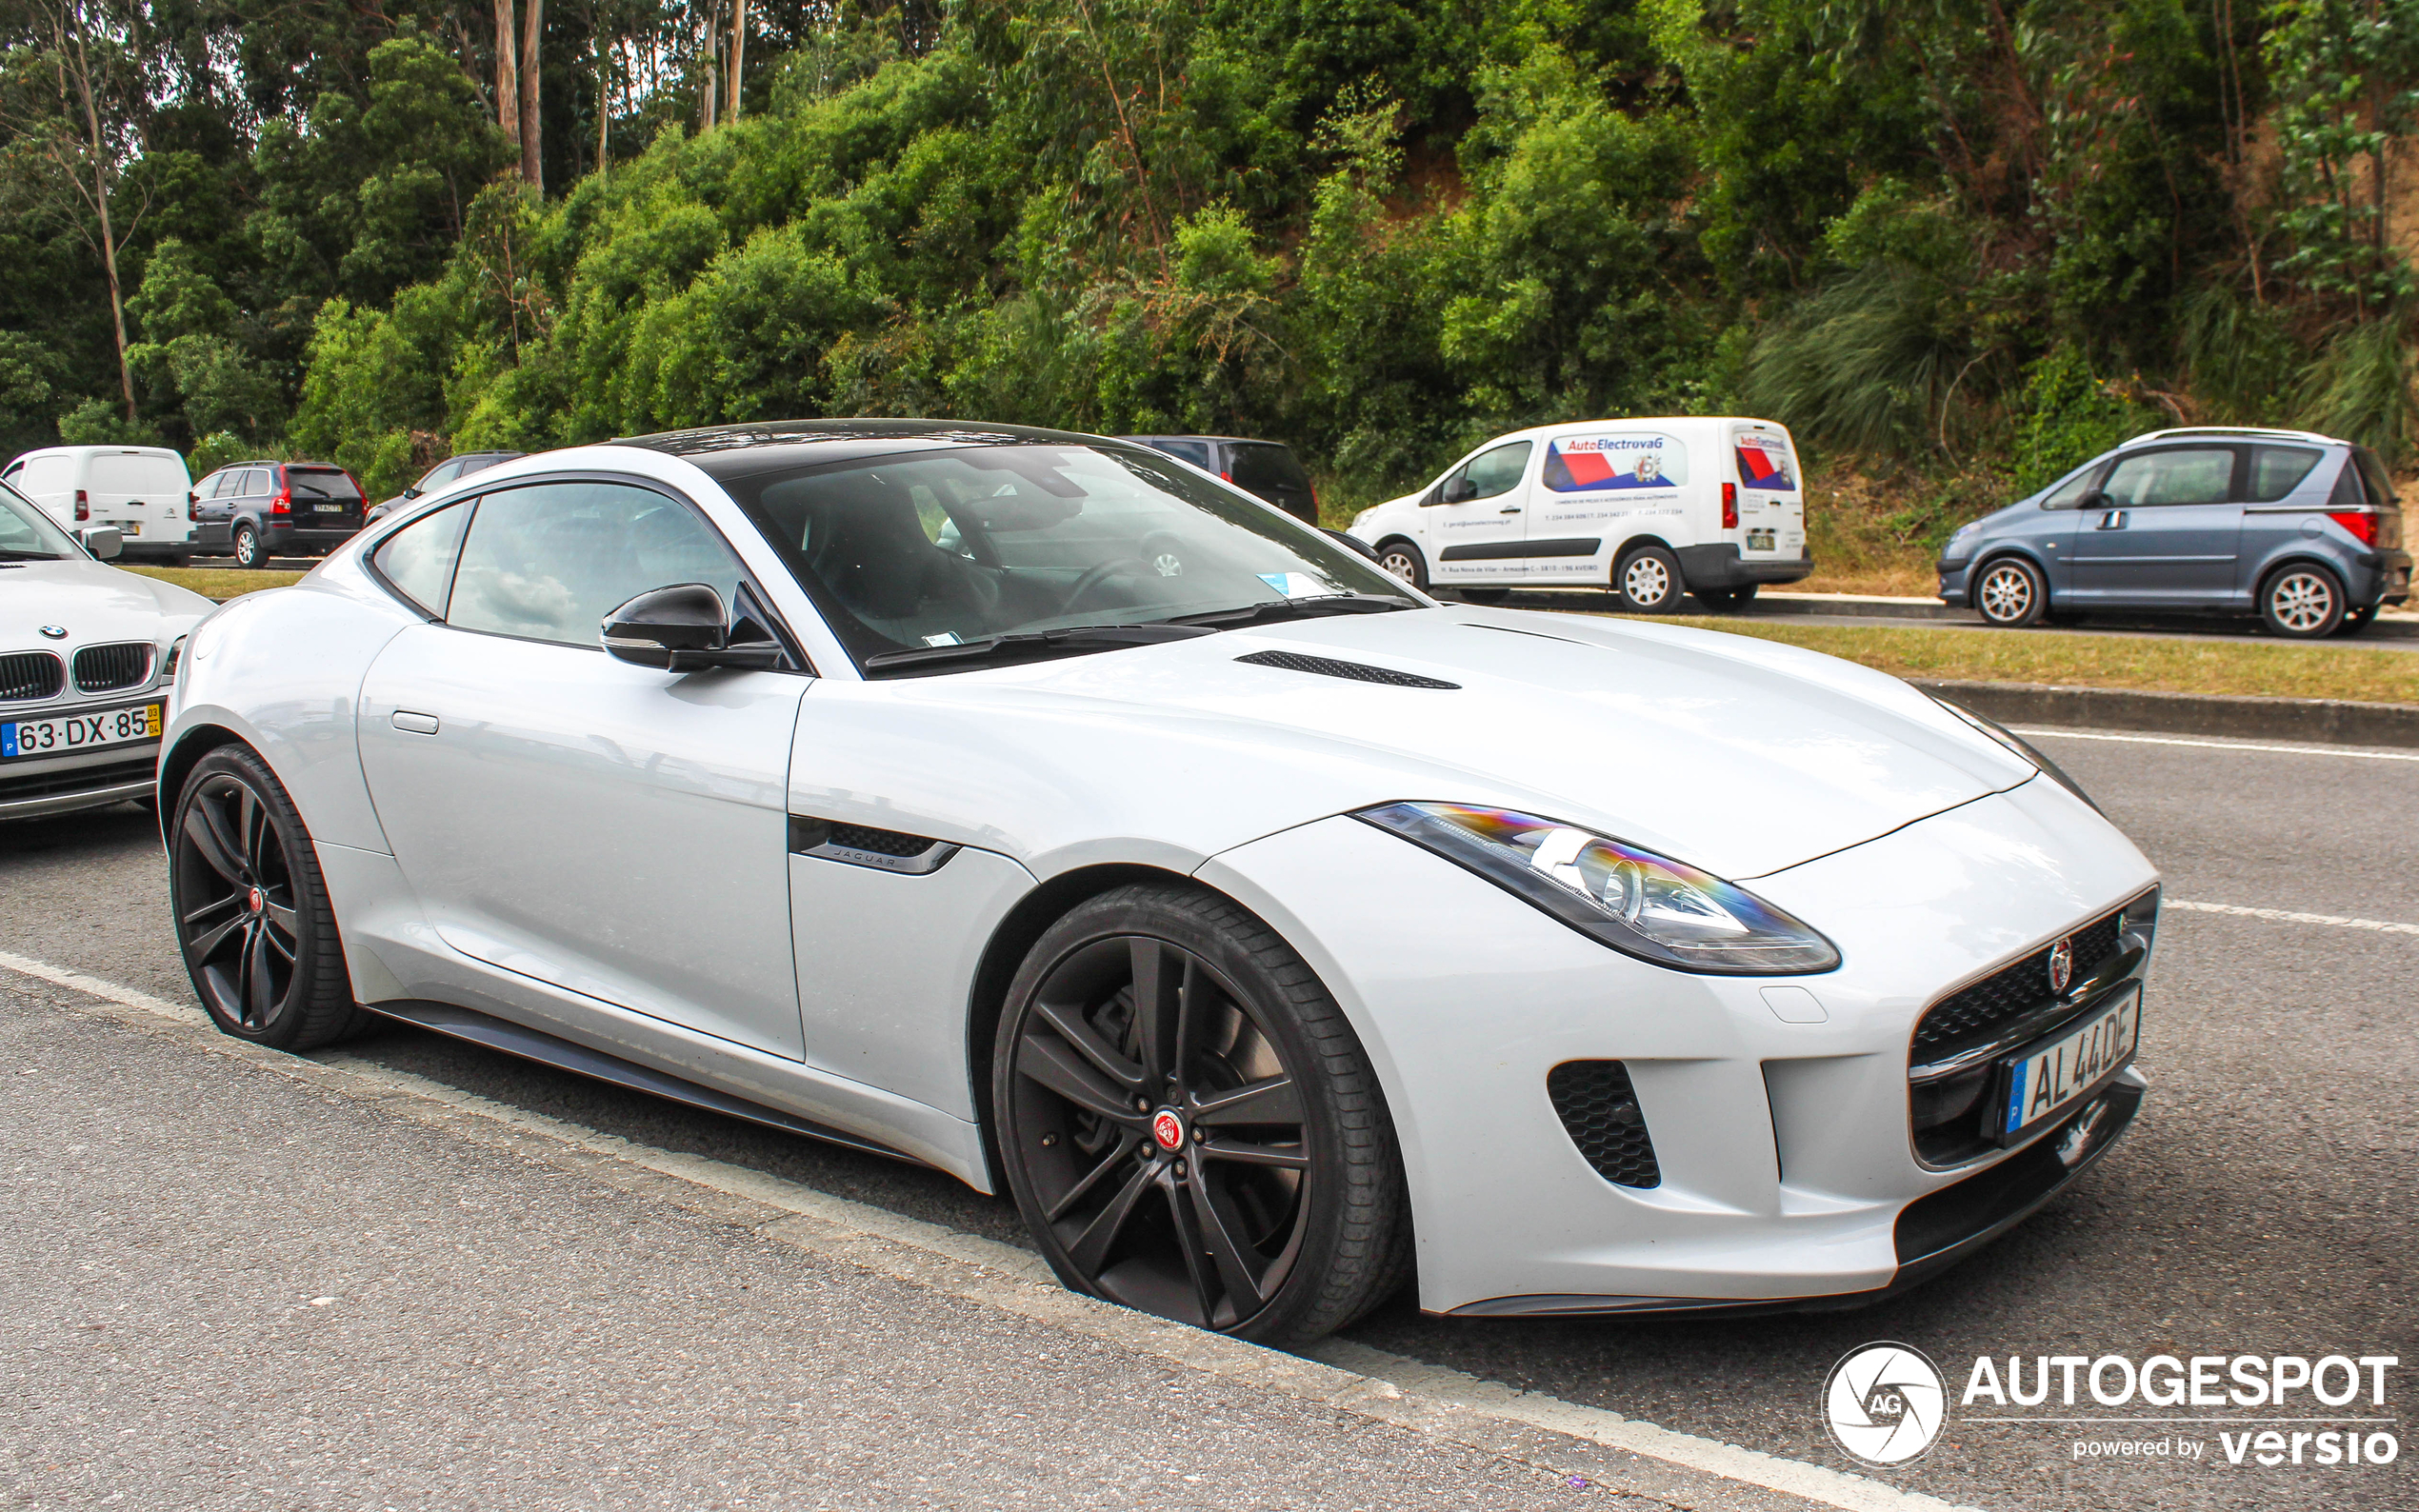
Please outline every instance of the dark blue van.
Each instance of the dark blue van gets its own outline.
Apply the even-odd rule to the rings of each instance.
[[[2081,467],[2039,492],[1957,530],[1938,560],[1939,596],[1950,606],[1974,607],[1992,626],[2026,627],[2055,613],[2160,610],[2257,614],[2275,634],[2303,639],[2359,629],[2382,605],[2406,602],[2412,560],[2403,549],[2400,504],[2383,464],[2366,448],[2304,431],[2190,427],[2144,434]]]

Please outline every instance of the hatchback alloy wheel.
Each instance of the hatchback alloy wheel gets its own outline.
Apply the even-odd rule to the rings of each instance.
[[[1363,1060],[1323,989],[1279,1003],[1220,965],[1192,923],[1223,915],[1267,933],[1230,902],[1184,889],[1134,887],[1093,902],[1042,942],[1021,974],[1000,1039],[994,1087],[1000,1140],[1018,1204],[1050,1264],[1072,1288],[1197,1326],[1274,1342],[1329,1332],[1399,1283],[1400,1174],[1390,1137],[1338,1110],[1369,1106],[1363,1086],[1339,1087],[1334,1066]],[[1306,1057],[1298,1046],[1315,1033],[1328,1053]],[[1348,1080],[1375,1081],[1364,1064]]]
[[[2003,627],[2023,627],[2038,621],[2045,607],[2043,588],[2038,573],[2026,562],[2009,557],[1989,566],[1973,587],[1973,604],[1988,623]]]
[[[2286,568],[2270,579],[2261,598],[2262,616],[2273,632],[2294,638],[2319,638],[2334,632],[2344,618],[2344,592],[2334,575],[2322,567],[2304,566]]]

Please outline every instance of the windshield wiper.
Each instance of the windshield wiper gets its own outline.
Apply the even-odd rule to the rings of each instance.
[[[1393,596],[1354,593],[1274,600],[1230,609],[1185,614],[1161,623],[1176,626],[1193,626],[1219,628],[1291,617],[1310,615],[1380,612],[1418,607],[1412,601]]]
[[[9,548],[0,548],[0,561],[46,561],[66,560],[60,553]]]
[[[1163,643],[1210,633],[1210,627],[1166,623],[1081,626],[1032,632],[1015,632],[962,643],[878,653],[864,658],[863,666],[869,671],[963,660],[980,660],[1064,650],[1077,652],[1125,646]]]

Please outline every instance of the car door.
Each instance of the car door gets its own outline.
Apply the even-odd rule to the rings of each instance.
[[[1534,444],[1523,440],[1487,448],[1459,463],[1420,500],[1432,563],[1432,579],[1469,582],[1515,581],[1527,575],[1526,496],[1521,487]]]
[[[2126,454],[2116,461],[2076,522],[2068,596],[2076,606],[2217,607],[2231,600],[2243,515],[2241,485],[2242,447],[2203,443],[2164,447]]]
[[[230,504],[228,496],[240,480],[240,470],[224,469],[203,479],[193,489],[191,509],[192,540],[194,546],[223,547],[230,543]]]
[[[703,581],[733,604],[745,576],[727,545],[688,503],[641,482],[588,479],[525,483],[438,510],[382,545],[372,564],[432,618],[394,637],[370,668],[362,688],[360,750],[372,799],[394,855],[442,941],[464,955],[609,1004],[792,1060],[803,1054],[789,905],[788,763],[806,679],[794,671],[722,670],[679,674],[627,664],[600,649],[600,621],[609,610],[653,587]]]

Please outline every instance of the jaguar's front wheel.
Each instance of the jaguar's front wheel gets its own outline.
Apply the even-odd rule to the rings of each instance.
[[[1227,898],[1172,883],[1125,886],[1082,904],[1033,945],[1010,988],[996,1042],[992,1087],[999,1144],[1010,1189],[1043,1254],[1069,1287],[1189,1323],[1278,1345],[1307,1342],[1344,1326],[1398,1288],[1410,1267],[1409,1206],[1399,1151],[1377,1080],[1354,1033],[1309,966],[1265,925]]]
[[[369,1016],[355,1005],[331,907],[307,829],[285,789],[260,757],[241,746],[225,746],[205,754],[185,779],[170,826],[170,891],[178,940],[195,990],[219,1029],[232,1036],[283,1050],[303,1051],[330,1044],[360,1028]]]

